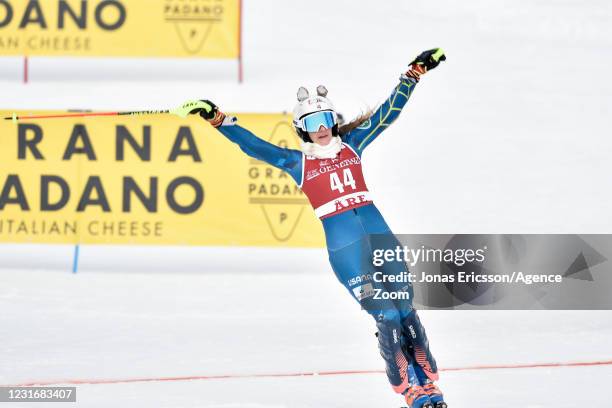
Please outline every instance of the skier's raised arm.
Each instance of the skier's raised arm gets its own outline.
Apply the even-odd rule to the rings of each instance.
[[[198,114],[206,120],[221,133],[231,141],[237,144],[243,152],[252,157],[288,172],[293,175],[294,171],[301,171],[301,152],[294,150],[280,147],[266,141],[258,137],[248,130],[236,124],[236,118],[230,117],[221,112],[215,104],[207,100],[204,100],[201,108],[194,109],[191,113]]]
[[[422,53],[410,63],[411,67],[407,72],[401,75],[400,82],[394,89],[392,93],[386,101],[364,122],[358,127],[354,129],[342,136],[343,141],[348,144],[360,155],[362,154],[364,149],[384,131],[398,116],[410,97],[421,76],[438,65],[442,61],[446,59],[441,49],[432,49]]]

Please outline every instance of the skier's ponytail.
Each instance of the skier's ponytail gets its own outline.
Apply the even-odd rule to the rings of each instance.
[[[339,135],[342,137],[361,125],[369,119],[373,115],[373,110],[369,109],[367,111],[363,112],[349,123],[343,124],[339,127]]]

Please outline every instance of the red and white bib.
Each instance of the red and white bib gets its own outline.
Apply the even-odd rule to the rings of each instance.
[[[303,155],[301,189],[305,193],[319,218],[325,218],[359,207],[372,203],[371,197],[364,180],[360,158],[349,145],[343,143],[339,154],[334,159],[319,159],[312,156]]]

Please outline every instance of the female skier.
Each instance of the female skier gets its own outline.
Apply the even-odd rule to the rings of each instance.
[[[264,141],[245,129],[235,124],[236,119],[225,115],[211,101],[194,101],[183,105],[195,107],[189,113],[197,113],[250,156],[268,163],[289,173],[308,198],[324,227],[330,262],[337,277],[366,311],[374,317],[378,331],[379,350],[385,362],[388,379],[396,392],[403,394],[410,408],[446,408],[442,392],[434,383],[438,378],[436,363],[430,351],[425,331],[412,304],[412,288],[410,282],[390,283],[374,277],[374,272],[378,271],[385,275],[400,275],[407,267],[401,262],[389,262],[377,268],[373,265],[373,250],[391,248],[399,244],[371,199],[362,174],[361,156],[365,148],[395,120],[408,100],[421,76],[446,59],[440,48],[422,52],[410,65],[410,69],[402,75],[390,97],[372,115],[364,115],[340,128],[337,115],[324,86],[317,87],[317,96],[311,96],[303,86],[298,91],[298,101],[293,113],[293,124],[302,141],[302,151],[282,148]],[[398,300],[381,299],[380,292],[401,292],[408,295]],[[374,245],[376,238],[381,236],[384,248]]]

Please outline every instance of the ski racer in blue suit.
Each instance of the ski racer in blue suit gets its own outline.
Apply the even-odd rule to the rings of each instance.
[[[425,331],[412,304],[412,285],[408,282],[392,283],[373,280],[373,274],[379,270],[384,275],[398,275],[408,269],[403,262],[389,262],[377,269],[372,264],[373,237],[382,237],[385,248],[394,248],[399,244],[382,216],[369,197],[361,171],[361,156],[366,147],[396,120],[412,93],[421,76],[438,65],[445,57],[440,48],[422,52],[412,63],[410,70],[402,75],[399,83],[385,102],[366,118],[362,117],[346,126],[339,127],[335,110],[326,96],[328,91],[323,87],[317,88],[317,96],[311,97],[305,88],[300,88],[294,118],[294,127],[303,141],[302,151],[278,147],[256,136],[248,130],[236,124],[236,119],[226,116],[211,101],[194,101],[190,113],[198,113],[249,156],[263,161],[288,173],[308,197],[322,221],[331,265],[338,279],[361,305],[377,322],[379,349],[386,364],[386,373],[394,391],[403,394],[410,408],[446,408],[443,394],[434,383],[438,378],[436,363],[431,353]],[[324,191],[328,179],[317,178],[329,163],[335,163],[344,171],[345,183],[336,184]],[[377,290],[407,294],[405,298],[393,300],[374,300],[372,293]],[[358,191],[348,195],[334,190],[343,190],[346,186]]]

